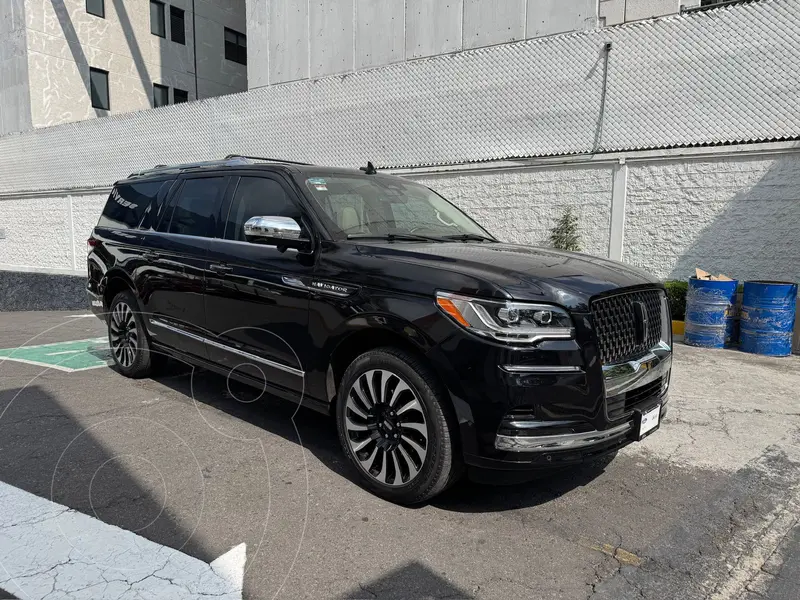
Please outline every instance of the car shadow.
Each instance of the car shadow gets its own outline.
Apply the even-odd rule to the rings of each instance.
[[[301,444],[328,468],[356,485],[360,485],[359,475],[342,454],[334,419],[308,408],[274,396],[265,395],[259,398],[260,390],[199,368],[192,373],[192,367],[172,360],[164,373],[152,379],[190,398],[294,443]],[[429,505],[446,511],[472,513],[503,511],[535,506],[549,502],[589,483],[603,473],[614,456],[610,455],[579,466],[533,474],[528,482],[510,484],[477,482],[465,478],[435,499],[411,508],[418,508]]]

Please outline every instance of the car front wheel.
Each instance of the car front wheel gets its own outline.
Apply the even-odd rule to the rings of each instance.
[[[365,353],[354,360],[343,376],[337,398],[337,428],[344,451],[359,473],[364,486],[378,495],[395,502],[411,504],[425,501],[440,493],[456,480],[461,471],[461,463],[455,443],[456,422],[441,386],[422,361],[410,353],[394,348],[382,348]]]

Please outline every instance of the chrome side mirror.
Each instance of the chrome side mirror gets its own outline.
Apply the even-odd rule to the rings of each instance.
[[[300,248],[309,243],[308,239],[302,237],[302,230],[300,224],[294,219],[290,217],[274,216],[253,216],[244,225],[244,233],[247,240],[251,242],[295,248]]]

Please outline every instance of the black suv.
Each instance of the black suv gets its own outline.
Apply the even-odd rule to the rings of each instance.
[[[116,184],[88,244],[88,291],[94,311],[108,323],[109,340],[118,369],[129,378],[147,376],[159,356],[167,354],[335,416],[342,448],[369,489],[396,502],[417,503],[440,493],[466,470],[477,476],[496,469],[521,478],[540,468],[569,465],[612,452],[654,431],[665,412],[671,364],[671,323],[663,286],[645,273],[620,263],[580,254],[501,243],[459,209],[428,188],[399,177],[378,174],[371,165],[358,171],[231,155],[226,160],[156,168],[135,174]]]

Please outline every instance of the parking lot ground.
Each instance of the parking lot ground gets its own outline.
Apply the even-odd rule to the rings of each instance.
[[[386,502],[359,488],[340,451],[332,419],[269,397],[211,374],[180,365],[153,379],[131,380],[92,360],[108,360],[101,343],[106,331],[99,320],[68,313],[0,313],[0,349],[75,342],[54,351],[0,352],[0,486],[0,497],[45,499],[74,510],[64,514],[80,522],[83,514],[97,518],[95,541],[105,536],[130,537],[146,563],[145,550],[179,552],[182,560],[200,573],[220,575],[212,563],[232,549],[246,547],[243,592],[245,598],[642,598],[784,599],[800,597],[800,510],[800,358],[775,359],[676,345],[669,414],[658,432],[620,452],[613,461],[603,461],[523,485],[495,487],[463,482],[428,504],[410,509]],[[159,576],[166,562],[155,561],[144,576],[134,578],[111,570],[126,554],[109,550],[108,564],[94,565],[112,585],[85,589],[86,559],[99,551],[89,537],[62,527],[53,530],[53,542],[34,552],[21,531],[40,532],[40,518],[17,518],[6,503],[0,525],[0,588],[19,598],[142,597],[147,586],[170,585],[174,598],[183,582]],[[67,558],[48,567],[49,551],[68,542]],[[59,357],[79,369],[62,370],[46,364]]]

